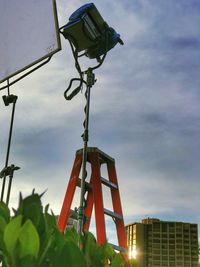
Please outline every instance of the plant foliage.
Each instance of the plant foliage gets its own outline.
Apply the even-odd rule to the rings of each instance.
[[[86,267],[125,267],[124,263],[120,254],[117,254],[109,244],[106,244],[99,246],[96,242],[95,238],[89,231],[82,236],[78,235],[75,229],[68,230],[64,233],[62,233],[58,230],[55,216],[53,214],[48,212],[48,205],[43,209],[41,201],[41,196],[37,194],[33,191],[31,195],[23,199],[20,194],[19,208],[15,212],[14,216],[10,216],[10,211],[6,204],[0,201],[0,262],[3,267]],[[136,266],[134,262],[131,266]],[[81,243],[82,250],[79,248]]]

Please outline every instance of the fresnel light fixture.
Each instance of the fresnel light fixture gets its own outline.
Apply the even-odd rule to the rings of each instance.
[[[86,92],[85,94],[86,98],[85,115],[83,139],[84,143],[83,152],[82,171],[81,188],[80,205],[78,209],[78,230],[81,234],[83,228],[84,218],[84,206],[85,184],[87,173],[86,169],[87,157],[88,131],[89,121],[90,91],[91,87],[93,86],[96,80],[93,71],[102,65],[108,51],[112,49],[117,43],[123,44],[123,42],[120,38],[120,36],[113,28],[109,27],[93,3],[89,3],[82,6],[78,9],[71,15],[67,24],[60,28],[61,33],[69,42],[71,47],[75,62],[75,66],[79,74],[79,78],[75,78],[71,79],[69,85],[64,94],[66,100],[70,100],[77,94],[82,90],[83,85],[86,85]],[[98,63],[95,67],[89,67],[86,71],[82,71],[79,62],[79,57],[85,56],[91,59],[96,59]],[[71,88],[74,81],[78,81],[79,84],[70,94],[69,91]],[[83,78],[86,73],[86,79]]]

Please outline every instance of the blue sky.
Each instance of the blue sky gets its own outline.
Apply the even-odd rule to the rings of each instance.
[[[200,203],[199,191],[200,185],[199,175],[200,171],[200,104],[200,27],[200,3],[196,0],[167,1],[161,0],[117,0],[113,1],[105,0],[99,1],[94,2],[106,21],[120,33],[125,45],[118,45],[110,51],[102,67],[96,71],[97,82],[92,89],[89,145],[98,147],[115,158],[124,213],[125,223],[139,221],[146,216],[159,218],[165,220],[173,220],[200,223],[199,207]],[[71,78],[77,76],[69,44],[61,36],[62,44],[62,51],[54,55],[50,63],[24,80],[19,82],[12,88],[12,92],[19,96],[17,107],[10,162],[20,166],[21,170],[17,172],[14,178],[11,196],[11,206],[16,206],[20,190],[25,196],[35,188],[38,193],[48,189],[43,199],[44,203],[50,203],[51,207],[55,213],[59,213],[64,196],[76,150],[82,147],[81,135],[83,131],[82,123],[84,119],[83,107],[85,103],[84,94],[80,94],[70,102],[65,101],[63,94]],[[0,124],[1,131],[0,144],[0,161],[2,169],[4,164],[8,129],[9,108],[4,106],[1,100],[0,107],[1,111]],[[86,2],[82,1],[69,1],[57,0],[58,15],[60,27],[66,23],[71,13]],[[94,62],[83,59],[81,63],[85,66]],[[109,207],[110,199],[105,195],[105,204]],[[109,231],[112,240],[114,234],[111,225]]]

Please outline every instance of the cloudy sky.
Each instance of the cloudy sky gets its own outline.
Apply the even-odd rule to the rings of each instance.
[[[99,1],[94,2],[106,21],[120,33],[125,45],[117,45],[108,55],[102,67],[96,71],[97,82],[92,90],[89,145],[98,147],[111,156],[115,158],[123,208],[125,223],[129,223],[140,220],[145,217],[155,217],[165,220],[173,220],[200,223],[200,137],[200,15],[200,0],[183,0],[179,1],[169,0],[117,0],[113,1],[105,0]],[[85,103],[84,94],[80,94],[68,103],[62,96],[71,78],[77,76],[70,48],[67,42],[61,36],[62,50],[54,55],[50,63],[11,88],[11,92],[18,95],[18,98],[10,162],[20,166],[21,170],[15,173],[11,195],[10,206],[17,206],[19,191],[27,196],[34,187],[38,193],[48,189],[43,199],[43,203],[50,203],[51,207],[56,215],[60,211],[76,150],[82,147],[82,139],[84,114],[83,110]],[[4,165],[11,107],[5,107],[0,100],[0,126],[1,130],[0,143],[1,152],[0,157],[1,169]],[[66,23],[71,13],[86,2],[79,0],[69,1],[57,0],[58,15],[60,27]],[[110,239],[114,237],[114,229],[109,221],[109,229]],[[82,64],[87,67],[95,62],[82,59]],[[105,206],[110,207],[110,198],[105,194]],[[79,194],[77,195],[75,206],[78,205]],[[7,93],[1,91],[1,95]]]

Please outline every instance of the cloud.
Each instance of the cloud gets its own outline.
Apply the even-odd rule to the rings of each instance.
[[[117,45],[114,49],[109,52],[103,66],[95,71],[97,82],[92,89],[91,96],[91,107],[89,145],[98,147],[116,159],[116,164],[124,212],[125,222],[129,223],[135,220],[140,220],[147,215],[164,219],[200,222],[199,214],[199,176],[200,170],[199,163],[200,153],[199,147],[200,115],[199,98],[200,69],[199,30],[199,2],[194,0],[189,2],[185,0],[180,3],[172,1],[149,1],[145,0],[135,1],[106,1],[94,2],[105,18],[121,35],[125,42],[124,46]],[[49,202],[56,214],[60,211],[76,150],[82,147],[82,139],[84,114],[83,110],[85,103],[84,94],[80,94],[70,102],[64,101],[63,92],[67,87],[69,80],[77,75],[69,46],[62,37],[62,51],[55,55],[50,63],[14,86],[11,91],[16,93],[19,97],[16,108],[16,116],[11,153],[11,162],[21,165],[22,169],[16,173],[13,183],[11,205],[15,206],[19,190],[27,194],[35,187],[41,192],[49,188],[42,201]],[[11,109],[0,103],[1,114],[0,123],[1,132],[0,145],[1,149],[0,160],[2,168],[4,163],[7,139],[8,127]],[[73,11],[84,3],[80,1],[69,2],[57,1],[60,25],[65,24]],[[110,205],[110,198],[106,195],[106,204]],[[83,59],[84,68],[90,61]],[[76,206],[79,198],[77,194],[76,201]],[[110,226],[110,232],[112,236],[112,226]],[[103,174],[107,175],[104,169]]]
[[[200,40],[197,38],[189,37],[185,38],[181,37],[183,38],[176,38],[173,40],[172,41],[172,46],[177,48],[178,49],[188,49],[186,48],[193,49],[199,49],[200,47]]]

